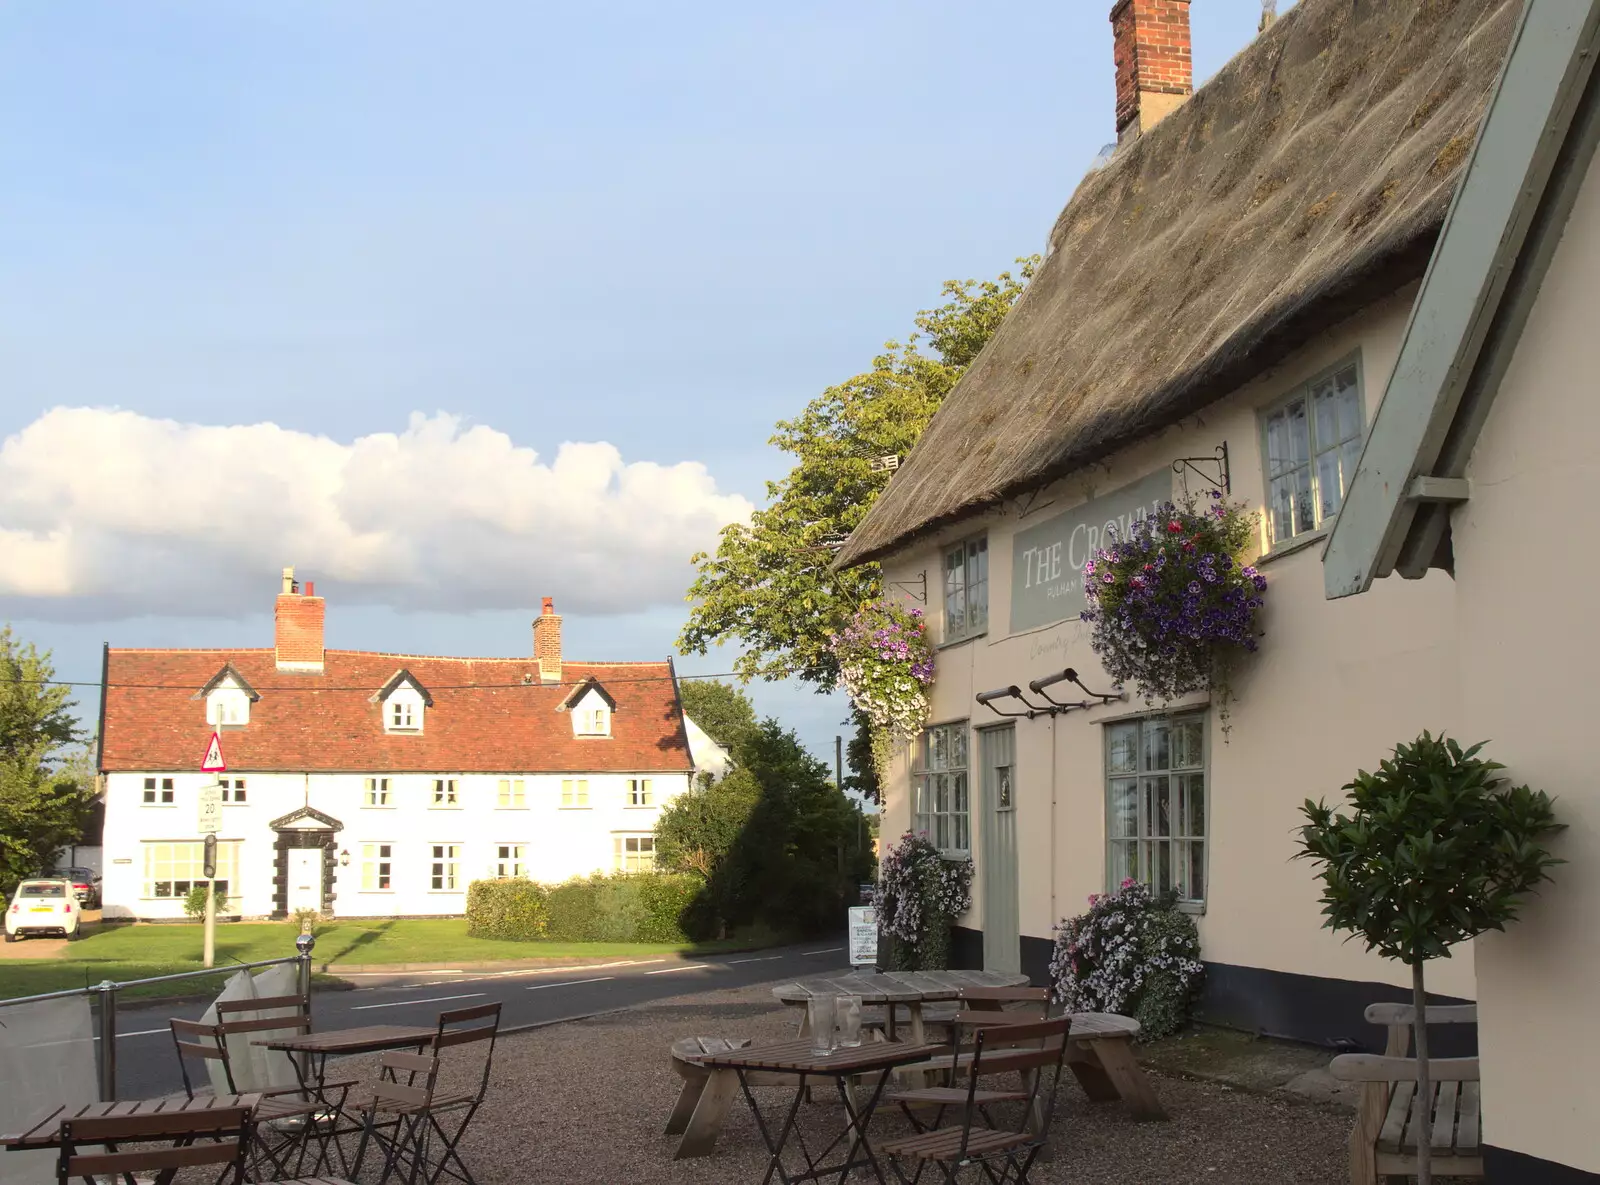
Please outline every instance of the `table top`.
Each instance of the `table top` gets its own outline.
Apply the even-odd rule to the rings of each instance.
[[[958,999],[964,989],[971,987],[1015,987],[1029,984],[1028,977],[1019,973],[965,970],[877,972],[866,970],[781,984],[772,989],[777,999],[785,1003],[801,1004],[815,995],[859,995],[866,1004],[920,1003]]]
[[[705,1056],[699,1061],[704,1067],[718,1069],[750,1069],[826,1075],[848,1075],[886,1069],[932,1058],[949,1051],[943,1043],[905,1044],[893,1042],[866,1042],[856,1047],[842,1047],[824,1055],[814,1052],[809,1038],[805,1038]]]
[[[257,1094],[226,1094],[196,1098],[130,1100],[59,1105],[44,1111],[25,1128],[14,1133],[0,1135],[0,1147],[17,1150],[58,1148],[61,1123],[66,1120],[149,1115],[153,1114],[200,1113],[216,1109],[255,1105],[259,1098]]]
[[[351,1054],[375,1052],[426,1044],[436,1036],[436,1029],[432,1027],[389,1025],[373,1025],[353,1028],[266,1038],[251,1043],[279,1051],[325,1054]]]

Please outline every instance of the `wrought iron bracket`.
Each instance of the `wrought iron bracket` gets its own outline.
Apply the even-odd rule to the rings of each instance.
[[[1228,445],[1225,440],[1215,451],[1214,455],[1179,458],[1173,462],[1173,471],[1180,477],[1186,498],[1188,495],[1188,474],[1192,472],[1210,487],[1223,495],[1231,495],[1231,471]],[[1216,467],[1214,475],[1200,466]]]
[[[907,595],[925,605],[927,604],[927,572],[925,568],[920,575],[914,580],[902,582],[888,582],[888,586],[894,588],[902,590]],[[920,586],[920,593],[914,589],[913,585]]]

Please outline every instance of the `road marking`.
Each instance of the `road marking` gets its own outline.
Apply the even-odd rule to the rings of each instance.
[[[772,956],[738,959],[731,960],[730,965],[750,963],[765,961],[775,961],[785,957],[781,955]]]
[[[353,1011],[366,1010],[402,1006],[412,1004],[424,1004],[450,1001],[483,996],[486,993],[471,993],[415,1000],[408,1000],[361,1006],[350,1009]]]
[[[655,964],[667,961],[663,958],[640,960],[620,960],[612,962],[531,969],[521,969],[487,974],[482,978],[494,978],[510,976],[538,975]]]
[[[713,965],[708,964],[695,964],[661,969],[644,973],[646,975],[657,975],[697,969],[704,969]]]
[[[832,953],[836,953],[847,949],[842,947],[828,948],[819,950],[804,952],[800,952],[802,957]]]
[[[331,965],[328,973],[347,978],[360,977],[400,977],[405,975],[419,973],[414,971],[410,972],[403,970],[356,972],[339,970],[336,965]],[[431,969],[423,973],[442,974],[465,974],[468,972],[458,969]]]
[[[615,975],[585,979],[527,986],[525,990],[540,990],[615,980]]]

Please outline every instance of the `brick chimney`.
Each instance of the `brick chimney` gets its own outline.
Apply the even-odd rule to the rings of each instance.
[[[314,595],[314,586],[308,581],[302,595],[292,567],[283,568],[281,591],[275,602],[275,646],[276,666],[279,671],[321,673],[324,669],[324,640],[325,600]]]
[[[543,597],[542,610],[533,625],[533,655],[538,663],[541,682],[558,684],[562,678],[561,617],[555,613],[552,597]]]
[[[1132,141],[1182,104],[1193,92],[1189,12],[1190,0],[1118,0],[1111,12],[1116,76],[1116,122],[1119,145]]]

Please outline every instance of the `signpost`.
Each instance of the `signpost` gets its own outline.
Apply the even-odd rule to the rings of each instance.
[[[198,799],[198,819],[197,830],[205,837],[203,872],[206,878],[206,899],[204,917],[204,937],[203,966],[210,969],[214,963],[215,917],[215,891],[214,887],[216,836],[222,825],[222,786],[214,783],[200,788]],[[227,769],[222,751],[219,732],[213,732],[200,766],[202,773],[223,773]]]

